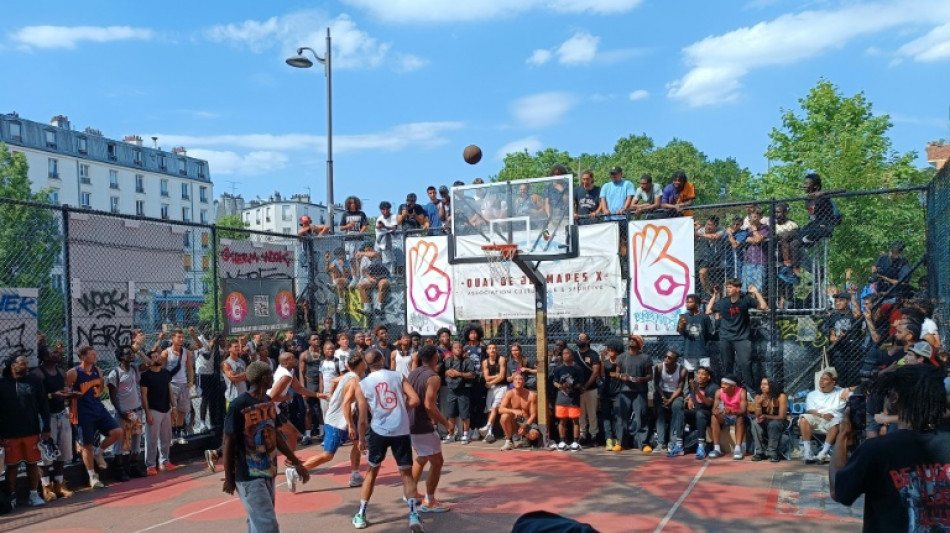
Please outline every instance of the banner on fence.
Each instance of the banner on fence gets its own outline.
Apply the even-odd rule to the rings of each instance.
[[[221,239],[218,252],[219,277],[224,278],[255,279],[285,279],[294,277],[295,249],[293,245],[283,245],[250,240],[240,241],[225,239]]]
[[[694,228],[692,216],[666,219],[629,222],[630,294],[630,332],[642,335],[677,335],[676,326],[679,314],[685,311],[686,296],[692,292],[693,286],[694,250]]]
[[[616,316],[621,314],[624,285],[621,275],[618,253],[619,236],[617,224],[593,224],[579,227],[579,258],[539,263],[539,271],[546,278],[548,317],[554,318]],[[477,264],[453,265],[452,278],[456,316],[460,319],[515,319],[535,317],[535,291],[531,281],[515,266],[511,266],[511,277],[495,280],[489,276],[487,265]]]
[[[0,288],[0,363],[8,358],[23,355],[28,356],[30,368],[38,366],[37,353],[38,288]]]
[[[78,278],[73,278],[71,285],[72,294],[71,317],[73,351],[74,355],[79,347],[90,346],[96,350],[99,359],[108,369],[116,363],[115,352],[117,347],[131,344],[134,321],[134,296],[135,284],[131,282],[109,282],[105,281],[85,282]]]
[[[296,311],[293,280],[261,279],[225,279],[223,283],[225,328],[225,334],[233,334],[287,330],[293,330]]]
[[[448,239],[444,236],[406,238],[406,290],[408,298],[406,300],[406,323],[410,332],[417,332],[424,335],[434,335],[444,327],[455,333],[455,315],[452,285],[452,269],[447,255]]]

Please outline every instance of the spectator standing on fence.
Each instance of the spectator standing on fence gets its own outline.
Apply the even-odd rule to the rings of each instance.
[[[782,391],[779,385],[775,380],[768,378],[763,378],[760,385],[760,392],[749,407],[749,414],[753,417],[750,424],[750,429],[754,444],[754,450],[753,461],[762,461],[767,457],[772,462],[778,462],[780,453],[779,448],[782,436],[789,424],[786,419],[788,408],[787,395]]]
[[[685,403],[686,410],[685,415],[685,420],[693,422],[697,437],[697,451],[695,456],[696,460],[703,460],[707,458],[706,445],[706,434],[712,418],[712,411],[716,394],[719,389],[718,385],[712,380],[712,373],[708,366],[699,366],[695,372],[695,378],[690,380],[689,393]]]
[[[453,421],[452,428],[462,428],[460,443],[464,445],[469,443],[472,387],[476,379],[475,366],[459,342],[454,342],[448,356],[443,360],[445,371],[445,380],[448,391],[445,403],[445,414],[448,419]],[[443,442],[452,442],[455,438],[455,431],[448,431]],[[456,417],[460,420],[455,422]]]
[[[79,427],[79,440],[82,447],[82,459],[88,475],[91,488],[105,488],[95,471],[95,466],[105,469],[104,461],[96,461],[97,457],[101,458],[102,450],[107,448],[122,438],[122,430],[105,408],[100,398],[104,384],[100,371],[96,366],[97,353],[91,346],[83,346],[78,351],[80,364],[70,369],[66,375],[66,388],[79,393],[73,396],[73,403],[71,407],[71,422]],[[105,437],[95,448],[95,435],[97,431]]]
[[[60,367],[62,360],[62,349],[53,348],[47,357],[43,358],[39,367],[33,371],[34,376],[42,380],[47,396],[50,415],[50,432],[54,443],[61,454],[50,464],[45,465],[46,469],[41,478],[43,498],[49,501],[59,498],[70,498],[74,493],[68,489],[64,476],[64,464],[72,462],[74,448],[70,421],[66,403],[71,397],[71,392],[66,389],[65,373]]]
[[[311,334],[308,341],[308,349],[301,353],[299,360],[298,376],[305,388],[312,392],[320,392],[321,364],[321,345],[320,336],[316,334]],[[306,398],[307,408],[305,412],[305,432],[300,445],[306,446],[311,444],[314,433],[320,439],[321,402],[314,398]]]
[[[105,377],[110,398],[115,409],[117,422],[123,430],[123,439],[115,444],[113,452],[113,467],[116,479],[121,482],[129,481],[131,473],[131,455],[141,450],[141,436],[144,430],[145,414],[142,408],[142,401],[140,388],[141,368],[139,364],[133,364],[135,357],[130,347],[126,346],[116,350],[116,358],[120,363]]]
[[[439,356],[435,346],[424,346],[419,353],[419,366],[411,371],[407,381],[419,397],[421,403],[409,411],[411,443],[417,455],[412,469],[412,475],[417,485],[427,464],[429,469],[425,485],[426,489],[425,496],[419,508],[421,513],[441,513],[450,510],[435,498],[444,462],[440,438],[435,425],[439,424],[453,431],[451,424],[442,414],[438,405],[439,392],[441,388],[441,379],[436,371],[439,365]]]
[[[11,507],[15,507],[17,476],[21,462],[25,463],[29,485],[29,505],[34,506],[44,505],[47,501],[37,492],[41,485],[41,475],[39,463],[42,459],[40,448],[41,439],[45,441],[51,438],[48,398],[41,379],[29,372],[29,360],[25,354],[9,358],[5,363],[0,380],[0,440],[4,450],[6,467],[5,475],[7,480]]]
[[[623,169],[619,166],[614,166],[609,171],[610,180],[601,186],[600,195],[600,202],[599,213],[606,216],[615,215],[615,216],[607,218],[611,220],[621,220],[626,218],[626,213],[633,201],[634,191],[632,183],[627,180],[623,179]]]
[[[601,373],[601,359],[599,354],[590,348],[590,336],[583,332],[578,334],[577,341],[577,350],[575,354],[575,363],[582,371],[583,377],[580,400],[581,413],[579,421],[581,436],[581,445],[596,445],[598,440],[599,428],[597,417],[598,403],[598,392],[597,381]]]
[[[644,342],[642,337],[638,335],[630,335],[628,341],[628,351],[620,356],[619,361],[621,386],[619,397],[620,416],[623,422],[623,426],[615,430],[622,442],[628,433],[633,436],[636,447],[645,453],[652,453],[652,447],[648,445],[649,428],[648,407],[648,387],[653,378],[653,369],[651,360],[647,355],[642,353]]]
[[[438,234],[442,232],[443,224],[446,212],[444,206],[438,196],[437,191],[435,186],[430,185],[426,190],[429,201],[423,208],[425,212],[428,226],[431,234]]]
[[[743,384],[754,384],[752,372],[752,332],[750,310],[756,308],[763,311],[768,309],[767,303],[755,285],[749,286],[749,292],[744,295],[741,291],[741,282],[733,277],[725,283],[725,298],[719,298],[719,291],[715,291],[707,305],[707,314],[713,314],[718,322],[720,363],[723,375],[741,374]]]
[[[172,441],[171,413],[175,408],[176,397],[171,382],[170,372],[162,366],[161,358],[156,357],[149,370],[143,374],[140,384],[141,390],[141,398],[146,417],[145,440],[147,475],[157,475],[156,458],[158,459],[158,468],[164,471],[173,471],[178,467],[170,462],[170,448]]]
[[[360,199],[355,196],[350,196],[345,199],[344,205],[345,211],[341,216],[340,229],[344,236],[344,245],[347,257],[351,263],[351,277],[354,281],[358,279],[357,272],[358,263],[354,258],[355,254],[360,251],[363,245],[363,235],[368,226],[368,220],[366,215],[362,210],[362,204]]]
[[[684,339],[683,364],[687,371],[691,373],[699,366],[709,366],[709,359],[707,355],[707,345],[715,336],[714,324],[711,317],[701,311],[701,304],[700,297],[696,294],[689,294],[686,298],[686,313],[680,315],[677,324],[677,331]]]
[[[683,443],[684,437],[684,393],[687,377],[687,370],[679,361],[679,354],[672,350],[668,350],[665,355],[663,361],[653,369],[654,406],[656,415],[656,430],[658,449],[662,452],[666,447],[667,456],[671,457],[684,455]]]
[[[599,209],[601,188],[593,183],[594,178],[593,171],[588,169],[581,174],[580,181],[580,185],[575,188],[574,197],[575,205],[574,216],[576,224],[587,224],[593,222]]]
[[[667,211],[667,216],[689,216],[693,214],[692,210],[688,209],[693,203],[696,197],[695,189],[693,184],[688,182],[687,176],[685,172],[681,170],[676,170],[671,177],[671,183],[665,187],[662,192],[660,207]]]
[[[176,328],[172,333],[170,346],[162,352],[162,359],[170,373],[172,386],[175,399],[173,403],[176,407],[171,415],[172,433],[178,444],[186,444],[185,436],[189,429],[186,427],[188,414],[192,411],[191,392],[194,385],[194,368],[192,352],[184,346],[184,334],[182,330]]]
[[[768,256],[767,252],[770,229],[768,224],[762,222],[762,210],[757,205],[749,215],[748,235],[745,242],[745,248],[743,257],[742,278],[743,289],[748,291],[750,286],[764,287],[766,265],[768,261]]]

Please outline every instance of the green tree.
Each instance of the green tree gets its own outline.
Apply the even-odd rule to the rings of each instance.
[[[239,230],[248,227],[239,214],[225,215],[215,223],[214,238],[213,244],[206,253],[209,263],[213,265],[217,259],[216,255],[220,247],[220,239],[241,240],[248,240],[250,233]],[[219,279],[214,279],[214,268],[209,268],[201,280],[210,287],[212,292],[207,296],[198,313],[199,320],[205,324],[213,324],[216,331],[223,331],[223,317],[220,311],[220,288]],[[214,305],[214,294],[219,294],[219,308],[217,314]],[[214,320],[217,315],[217,322]]]
[[[63,238],[58,221],[60,217],[56,207],[44,208],[12,202],[0,202],[0,287],[35,288],[39,289],[38,308],[38,328],[47,333],[48,341],[64,340],[65,310],[63,293],[53,288],[51,274],[62,249]],[[26,159],[22,154],[12,155],[5,143],[0,143],[0,198],[33,203],[51,203],[50,190],[31,192]]]

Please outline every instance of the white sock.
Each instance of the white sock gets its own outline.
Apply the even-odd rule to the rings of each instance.
[[[365,515],[368,504],[368,500],[362,500],[361,498],[358,514],[363,514]]]
[[[351,476],[358,476],[359,474],[359,470],[351,470]]]
[[[830,450],[832,445],[827,442],[823,444],[822,449],[821,451],[827,454]]]
[[[41,484],[44,486],[48,486],[50,483],[50,478],[47,476],[41,476]]]
[[[64,481],[64,476],[62,475],[56,475],[55,478],[56,483],[62,484]]]
[[[719,444],[715,444],[714,446],[714,450],[721,453],[721,446]]]
[[[97,477],[97,474],[96,474],[94,469],[90,470],[87,470],[87,473],[89,477],[90,481],[94,481]]]
[[[813,453],[812,447],[812,443],[809,441],[803,443],[805,453],[809,455]]]
[[[311,431],[313,431],[309,429],[305,431],[305,435],[307,438],[311,438]]]
[[[427,492],[426,496],[426,500],[425,501],[432,503],[435,499],[433,494],[428,494]]]
[[[418,512],[416,511],[417,501],[414,495],[413,497],[408,498],[408,503],[410,515],[411,514]]]

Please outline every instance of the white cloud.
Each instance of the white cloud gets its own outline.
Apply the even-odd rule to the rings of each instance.
[[[738,29],[722,35],[708,37],[683,49],[685,63],[692,69],[681,78],[668,84],[668,97],[679,99],[694,107],[731,102],[738,98],[742,78],[753,69],[770,66],[792,64],[844,46],[856,38],[909,24],[940,22],[950,19],[950,5],[943,3],[939,5],[923,0],[899,0],[881,4],[852,5],[835,11],[810,11],[783,15],[773,20]]]
[[[525,138],[515,140],[508,143],[503,146],[496,152],[496,160],[503,160],[507,154],[527,151],[528,154],[533,154],[543,149],[544,146],[540,140],[534,136],[530,136]]]
[[[631,101],[641,100],[649,97],[649,92],[643,89],[639,89],[631,92],[628,96]]]
[[[908,57],[918,62],[932,62],[950,59],[950,21],[948,23],[933,29],[925,35],[902,46],[897,52],[898,56]]]
[[[558,122],[575,104],[575,99],[571,94],[560,92],[547,92],[527,96],[515,101],[511,105],[511,110],[514,116],[523,127],[530,128],[542,128]]]
[[[224,42],[246,47],[257,53],[279,47],[280,54],[291,55],[301,46],[310,46],[322,57],[325,52],[326,27],[330,28],[332,43],[332,64],[334,69],[349,69],[376,68],[388,63],[396,71],[409,71],[418,69],[427,64],[426,60],[413,55],[392,53],[392,43],[381,42],[358,28],[355,22],[344,14],[332,19],[322,12],[315,10],[305,10],[271,18],[264,21],[249,20],[238,24],[217,25],[204,31],[206,38],[214,42]]]
[[[59,48],[74,49],[80,42],[87,41],[100,43],[125,40],[151,40],[154,36],[154,32],[146,28],[138,28],[127,26],[110,26],[106,27],[88,26],[77,26],[73,27],[63,26],[40,25],[42,26],[29,26],[22,28],[11,35],[11,39],[22,47],[27,48]]]
[[[574,65],[587,64],[593,61],[596,56],[600,38],[585,32],[578,32],[569,39],[560,45],[556,51],[559,63],[566,65]]]
[[[541,65],[545,64],[551,60],[553,55],[551,51],[544,49],[537,49],[531,55],[526,62],[529,64],[537,65]]]
[[[257,175],[266,174],[285,167],[289,161],[289,157],[285,153],[270,151],[253,151],[242,154],[232,151],[225,151],[202,149],[189,149],[187,155],[208,161],[210,170],[216,175],[229,175],[233,174],[248,175]]]
[[[533,11],[544,11],[560,13],[587,13],[604,15],[629,12],[640,4],[643,0],[472,0],[465,2],[448,2],[444,0],[343,0],[348,4],[369,12],[378,19],[392,23],[419,22],[443,22],[488,20],[500,18],[507,18]]]

